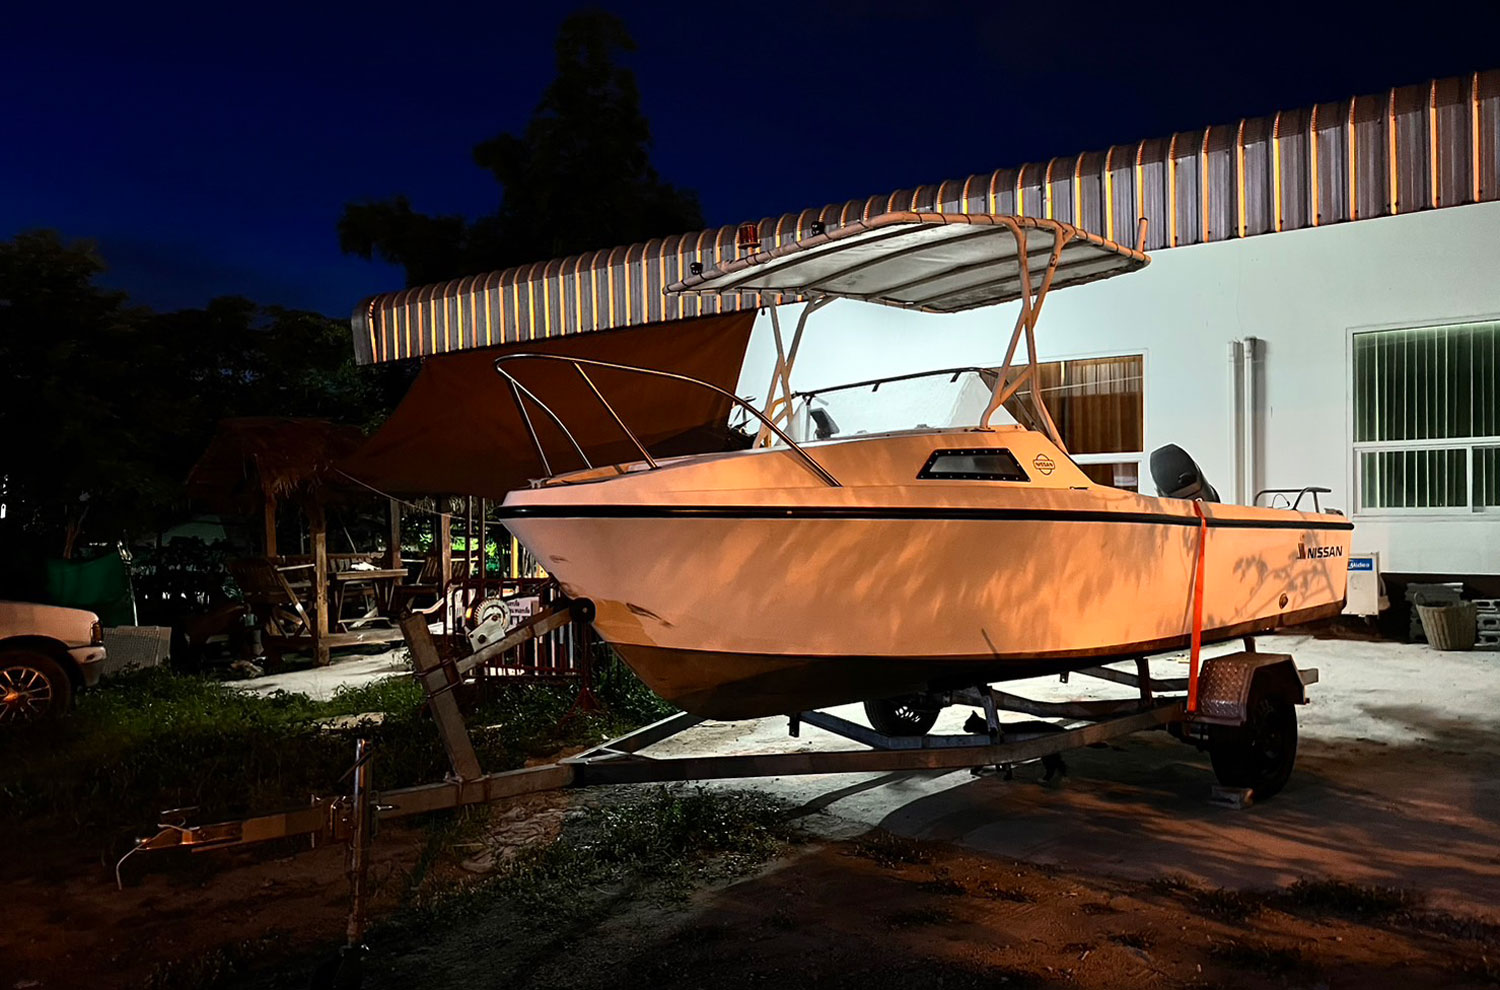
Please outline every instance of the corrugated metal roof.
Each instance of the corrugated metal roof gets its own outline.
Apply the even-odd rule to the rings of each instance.
[[[1076,155],[763,219],[756,225],[762,246],[776,247],[814,232],[815,223],[830,228],[888,212],[987,213],[1045,217],[1065,221],[1109,239],[1133,243],[1139,216],[1148,217],[1147,251],[1408,212],[1500,199],[1500,70],[1492,70],[1309,107]],[[663,295],[663,287],[687,276],[693,262],[709,268],[737,257],[736,224],[372,297],[357,308],[352,319],[356,359],[363,364],[716,313],[756,305],[753,299]]]

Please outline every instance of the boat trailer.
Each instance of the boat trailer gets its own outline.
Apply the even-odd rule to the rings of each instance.
[[[1194,710],[1189,712],[1190,678],[1153,679],[1146,657],[1136,658],[1136,673],[1098,665],[1071,671],[1135,688],[1138,697],[1113,700],[1037,701],[983,686],[926,696],[927,705],[969,705],[984,712],[985,731],[962,734],[889,735],[824,711],[805,711],[787,717],[792,738],[806,725],[860,744],[864,748],[739,755],[659,757],[644,751],[704,721],[684,711],[554,763],[496,772],[482,770],[454,693],[467,672],[513,648],[571,622],[587,623],[592,617],[592,602],[563,602],[520,625],[500,639],[458,660],[442,659],[422,614],[409,616],[400,623],[452,769],[443,781],[381,791],[373,787],[374,747],[364,739],[357,740],[348,794],[315,798],[305,807],[214,824],[189,825],[186,809],[163,813],[156,835],[140,840],[116,865],[116,882],[122,884],[124,863],[142,853],[171,849],[205,852],[293,837],[309,837],[314,847],[331,841],[345,844],[351,903],[343,958],[356,970],[365,932],[370,850],[379,823],[431,812],[499,802],[529,794],[579,787],[822,774],[942,771],[994,767],[1009,768],[1148,729],[1165,729],[1184,741],[1207,749],[1217,734],[1242,732],[1253,717],[1252,704],[1268,690],[1283,703],[1306,703],[1304,686],[1318,681],[1316,669],[1299,670],[1290,655],[1258,652],[1248,636],[1245,651],[1203,660]],[[1063,721],[1060,726],[1020,723],[1010,732],[999,719],[1001,711]],[[1248,788],[1225,787],[1233,805],[1244,806],[1251,796]],[[339,986],[358,986],[344,974]]]

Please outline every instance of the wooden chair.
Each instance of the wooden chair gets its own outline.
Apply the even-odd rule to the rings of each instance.
[[[429,611],[441,600],[445,583],[442,579],[440,554],[434,551],[425,555],[421,569],[412,582],[395,586],[392,594],[390,608],[391,616],[398,619],[408,611]],[[413,606],[415,601],[432,597],[434,602]]]
[[[314,627],[312,617],[283,572],[267,557],[251,557],[228,562],[227,568],[260,623],[263,649],[269,666],[278,665],[285,648],[312,644],[314,640]]]

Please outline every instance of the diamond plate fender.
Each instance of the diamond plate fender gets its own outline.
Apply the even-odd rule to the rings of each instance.
[[[1204,660],[1199,674],[1198,711],[1189,717],[1194,722],[1236,726],[1244,724],[1250,692],[1253,684],[1263,679],[1268,689],[1297,704],[1305,704],[1307,700],[1304,679],[1291,656],[1284,654],[1239,652]],[[1316,671],[1309,671],[1309,682],[1316,682]]]

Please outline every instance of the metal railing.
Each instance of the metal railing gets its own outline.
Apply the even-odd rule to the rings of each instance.
[[[1319,497],[1320,494],[1328,494],[1331,490],[1325,487],[1308,486],[1299,489],[1295,488],[1277,489],[1263,489],[1257,492],[1252,500],[1252,505],[1259,505],[1261,497],[1266,495],[1281,496],[1283,502],[1290,503],[1289,508],[1293,511],[1299,511],[1301,502],[1304,497],[1311,494],[1315,513],[1322,513]],[[1287,506],[1276,506],[1273,499],[1267,503],[1267,507],[1274,508],[1282,508]],[[1291,500],[1292,495],[1297,497]]]
[[[570,364],[578,373],[586,386],[599,401],[610,418],[640,454],[649,469],[654,470],[661,466],[634,432],[625,423],[583,367],[596,367],[677,381],[702,388],[728,399],[735,405],[747,411],[787,446],[813,474],[829,487],[842,487],[838,481],[796,442],[761,412],[735,394],[714,384],[676,373],[593,359],[538,353],[520,353],[497,357],[494,361],[496,371],[510,386],[512,395],[545,471],[549,477],[555,475],[524,401],[529,398],[567,438],[588,470],[595,467],[573,434],[553,410],[505,369],[501,366],[512,361],[533,360],[555,361]]]
[[[985,372],[995,373],[997,369],[993,366],[967,366],[953,368],[939,369],[884,377],[808,390],[792,392],[793,397],[804,400],[828,393],[868,387],[877,392],[881,385],[944,375],[950,376],[950,384],[956,382],[960,376],[966,373],[981,374]]]

